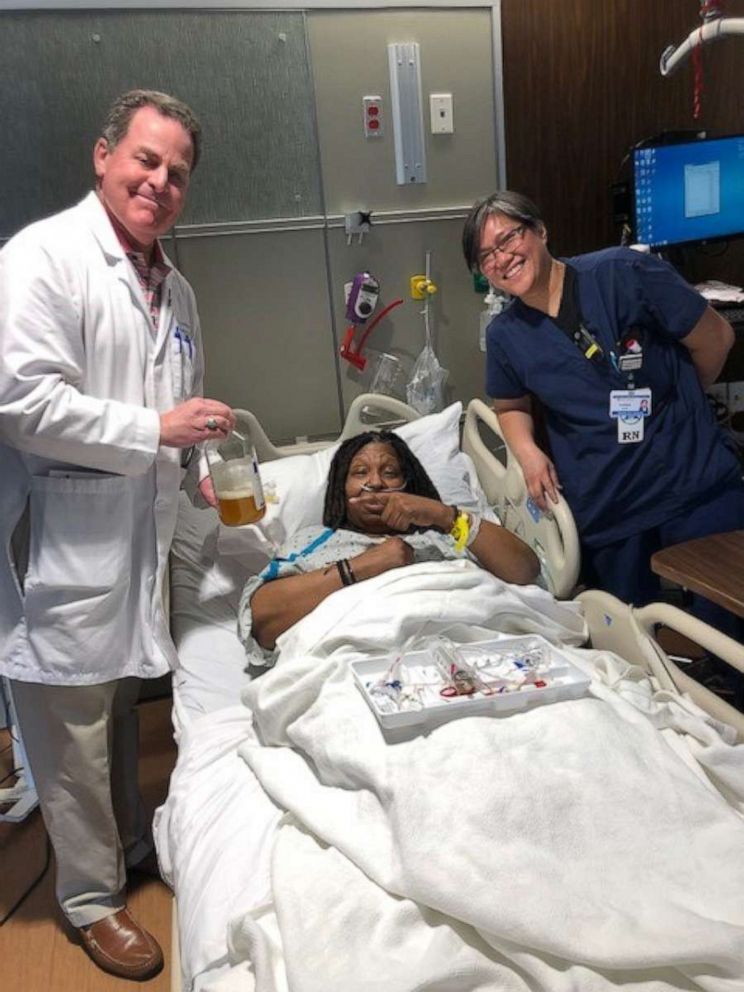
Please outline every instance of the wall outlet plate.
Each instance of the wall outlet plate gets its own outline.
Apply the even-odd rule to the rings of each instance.
[[[452,93],[432,93],[429,98],[430,104],[430,125],[432,134],[450,134],[454,132],[453,104]]]

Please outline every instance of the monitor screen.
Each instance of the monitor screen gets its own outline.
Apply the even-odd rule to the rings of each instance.
[[[744,236],[744,134],[670,144],[659,144],[633,149],[634,186],[634,225],[636,242],[658,247]]]

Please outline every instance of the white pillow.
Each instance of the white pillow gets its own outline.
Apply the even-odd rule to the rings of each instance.
[[[221,527],[218,547],[221,554],[243,554],[246,549],[246,542],[254,542],[265,551],[268,543],[277,549],[292,535],[304,527],[321,524],[329,467],[339,445],[337,444],[310,455],[298,455],[263,463],[260,468],[268,499],[266,515],[258,524],[244,527]],[[429,475],[444,503],[475,510],[483,507],[485,496],[473,487],[474,473],[470,459],[460,451],[459,423],[463,404],[456,402],[441,412],[426,416],[396,428],[394,432],[406,441]]]

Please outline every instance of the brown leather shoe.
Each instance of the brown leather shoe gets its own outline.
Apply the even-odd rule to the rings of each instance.
[[[83,946],[90,957],[101,969],[114,975],[132,980],[145,980],[157,974],[163,968],[163,956],[161,948],[152,936],[138,925],[126,908],[89,926],[79,928]]]

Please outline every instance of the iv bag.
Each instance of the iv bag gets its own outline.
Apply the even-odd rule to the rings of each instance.
[[[450,372],[441,366],[431,345],[427,343],[414,364],[411,379],[407,385],[407,403],[423,415],[442,410],[444,406],[444,387]]]

